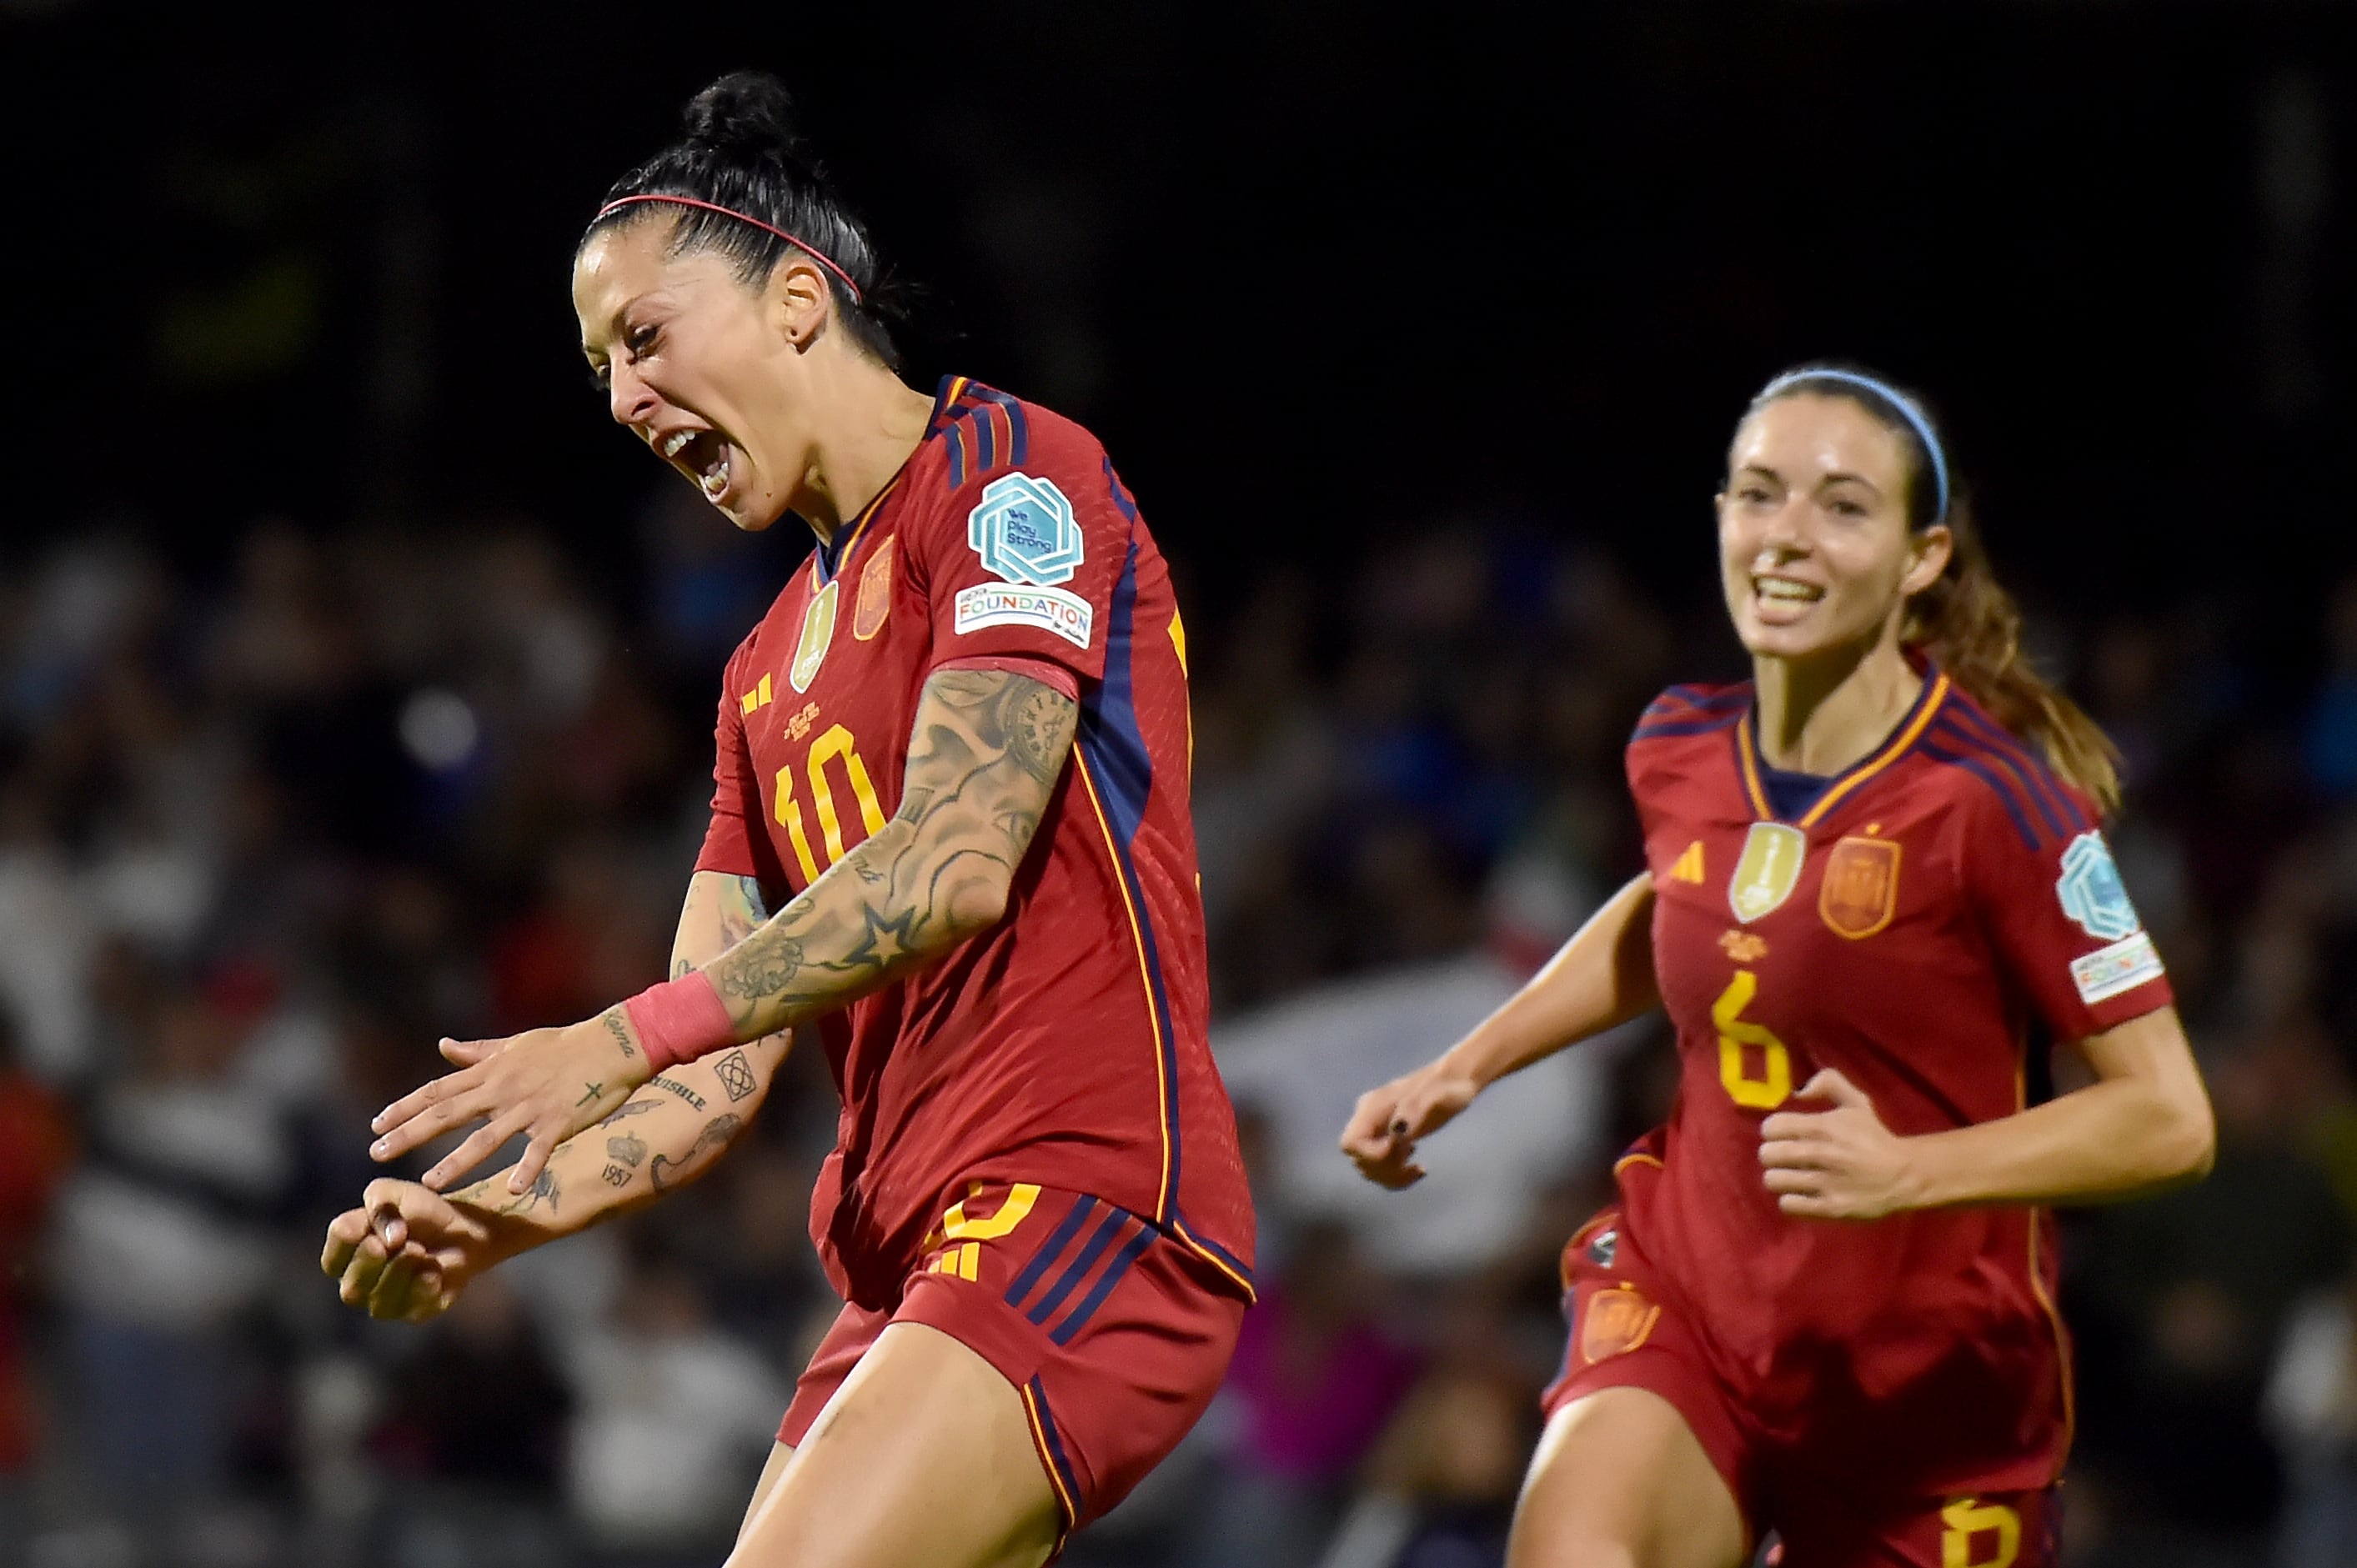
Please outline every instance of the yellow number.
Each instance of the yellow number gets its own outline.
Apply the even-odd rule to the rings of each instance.
[[[1721,1080],[1735,1102],[1751,1109],[1772,1110],[1790,1097],[1792,1088],[1791,1060],[1787,1048],[1767,1026],[1745,1021],[1740,1016],[1757,994],[1757,980],[1753,971],[1738,970],[1713,1006],[1712,1017],[1718,1033]],[[1748,1070],[1746,1047],[1761,1049],[1763,1077],[1753,1078]]]
[[[1996,1504],[1982,1504],[1966,1498],[1943,1508],[1942,1568],[2012,1568],[2018,1555],[2021,1529],[2018,1515],[2010,1508]],[[1974,1537],[1984,1532],[1996,1533],[1995,1554],[1979,1560],[1972,1556]]]
[[[806,758],[806,772],[829,867],[846,853],[834,797],[824,769],[827,761],[840,757],[866,832],[871,835],[885,827],[886,820],[870,778],[848,729],[839,724],[829,727],[812,746]],[[773,815],[787,832],[806,885],[822,873],[806,832],[791,768],[779,770],[775,783]]]
[[[776,779],[773,815],[786,830],[806,885],[817,878],[820,870],[815,862],[804,828],[800,804],[794,798],[794,779],[792,768],[779,770]]]
[[[969,1281],[977,1279],[980,1242],[1008,1235],[1028,1216],[1039,1194],[1039,1187],[1032,1184],[1012,1185],[999,1208],[987,1218],[971,1219],[965,1215],[963,1201],[952,1206],[943,1216],[942,1235],[945,1241],[961,1244],[951,1246],[929,1266],[928,1272],[947,1273]]]
[[[837,723],[814,741],[808,755],[807,768],[816,811],[830,865],[841,858],[845,851],[835,803],[823,768],[827,759],[841,756],[867,833],[880,832],[886,822],[869,777],[848,729]]]

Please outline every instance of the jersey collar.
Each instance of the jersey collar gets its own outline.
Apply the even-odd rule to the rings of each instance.
[[[885,503],[901,484],[919,454],[944,427],[946,414],[971,382],[970,377],[944,376],[938,384],[933,407],[917,449],[832,543],[820,543],[812,555],[812,585],[814,591],[841,574]]]
[[[1916,744],[1943,706],[1952,687],[1949,677],[1934,666],[1926,666],[1923,685],[1912,707],[1882,746],[1835,778],[1793,825],[1805,830],[1822,821],[1842,801],[1870,779],[1889,768]],[[1761,766],[1755,737],[1756,696],[1753,704],[1745,709],[1736,726],[1735,740],[1738,766],[1747,800],[1760,821],[1777,820],[1760,781]]]

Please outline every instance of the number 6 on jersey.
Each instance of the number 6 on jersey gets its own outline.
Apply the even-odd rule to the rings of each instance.
[[[1741,1019],[1741,1015],[1757,994],[1757,977],[1750,970],[1738,970],[1713,1006],[1712,1017],[1718,1035],[1721,1080],[1737,1104],[1758,1110],[1773,1110],[1790,1097],[1793,1086],[1789,1050],[1767,1026]],[[1761,1051],[1763,1077],[1755,1078],[1749,1075],[1747,1047]]]

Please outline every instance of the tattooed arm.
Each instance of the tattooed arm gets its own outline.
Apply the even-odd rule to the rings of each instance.
[[[383,1180],[370,1184],[361,1204],[332,1221],[320,1262],[346,1301],[381,1317],[422,1320],[446,1309],[475,1274],[504,1259],[635,1208],[702,1176],[751,1123],[790,1048],[791,1035],[783,1033],[674,1068],[648,1083],[599,1122],[559,1145],[524,1192],[509,1192],[502,1170],[444,1198],[421,1184]],[[699,871],[692,880],[673,945],[673,972],[684,972],[742,940],[767,918],[759,888],[753,878]]]
[[[937,671],[925,684],[912,734],[899,811],[885,827],[851,851],[772,919],[705,968],[743,1037],[800,1024],[895,979],[1001,919],[1012,882],[1060,774],[1077,725],[1077,704],[1048,685],[1017,673],[982,670]]]
[[[1002,918],[1013,880],[1062,770],[1078,724],[1077,703],[1049,685],[1011,671],[938,670],[927,680],[915,718],[899,812],[758,929],[703,967],[743,1043],[800,1025],[893,981]],[[556,1145],[619,1105],[648,1078],[647,1061],[624,1009],[619,1006],[587,1023],[479,1045],[445,1047],[462,1068],[391,1105],[376,1120],[375,1158],[391,1159],[453,1127],[487,1118],[487,1123],[425,1176],[436,1190],[519,1132],[530,1132],[528,1149],[507,1177],[511,1192],[526,1191]]]

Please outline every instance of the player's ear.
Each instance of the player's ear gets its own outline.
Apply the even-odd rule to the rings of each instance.
[[[1953,536],[1950,528],[1943,523],[1910,532],[1908,568],[1900,585],[1902,596],[1911,596],[1929,587],[1941,577],[1953,554]]]
[[[819,338],[830,309],[831,298],[824,276],[807,257],[792,252],[773,268],[764,290],[766,309],[780,331],[798,349],[807,349]]]

